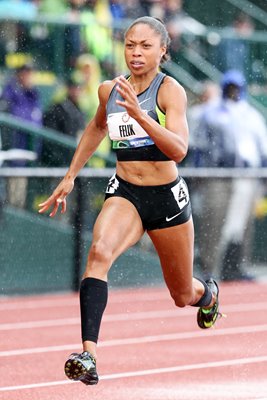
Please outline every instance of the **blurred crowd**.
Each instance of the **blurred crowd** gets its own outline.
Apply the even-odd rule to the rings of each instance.
[[[30,1],[0,0],[0,9],[7,15],[7,19],[0,20],[0,48],[2,68],[6,73],[0,77],[0,110],[38,126],[52,129],[78,141],[87,121],[94,115],[98,104],[97,89],[101,80],[126,73],[127,69],[123,61],[123,31],[129,20],[148,15],[160,18],[166,25],[171,38],[170,52],[172,59],[177,60],[181,48],[192,45],[191,41],[183,43],[182,36],[184,32],[196,33],[204,30],[204,26],[185,12],[183,0],[34,0]],[[242,13],[233,17],[232,25],[225,28],[226,32],[236,33],[235,40],[226,35],[211,55],[211,63],[223,73],[230,69],[236,69],[246,76],[249,48],[246,39],[253,31],[255,26],[249,16]],[[2,133],[2,145],[4,149],[15,148],[35,152],[39,166],[68,166],[73,151],[56,144],[54,146],[46,140],[34,137],[21,130],[10,131]],[[13,166],[29,165],[28,159],[6,160],[6,165]],[[111,151],[108,139],[103,142],[99,151],[102,155],[108,157]],[[103,159],[95,157],[89,165],[101,167],[106,165]],[[36,23],[27,23],[22,18],[26,16],[36,18]],[[37,22],[43,17],[52,24]],[[199,45],[199,52],[204,51],[198,42],[192,46]],[[187,160],[192,160],[193,148]],[[22,20],[15,19],[20,12]],[[193,135],[189,144],[193,143]]]
[[[190,31],[199,29],[202,25],[185,13],[183,7],[183,0],[148,0],[144,1],[136,0],[55,0],[12,1],[0,0],[0,12],[5,10],[5,14],[16,15],[19,9],[25,7],[25,15],[36,17],[46,17],[48,21],[69,24],[63,28],[64,42],[64,62],[67,67],[74,67],[77,58],[80,54],[89,52],[97,58],[105,74],[114,73],[114,69],[119,68],[123,70],[125,66],[118,63],[121,58],[121,50],[122,30],[127,20],[131,20],[146,15],[154,16],[163,20],[166,24],[170,35],[173,41],[173,50],[177,50],[179,46],[179,39],[182,31]],[[2,29],[3,34],[0,44],[2,51],[9,51],[12,46],[14,51],[23,52],[37,45],[39,50],[45,48],[48,35],[53,35],[55,42],[58,38],[56,32],[48,26],[36,24],[29,29],[28,25],[22,22],[14,24],[13,31],[9,20],[7,29]],[[51,55],[51,49],[46,49],[48,53],[42,55],[42,61]],[[46,61],[49,66],[49,60]]]
[[[8,15],[15,16],[20,12],[22,16],[45,17],[47,21],[58,22],[57,26],[42,23],[28,24],[22,20],[0,20],[0,51],[3,55],[1,61],[7,72],[0,87],[0,111],[8,113],[40,127],[46,127],[71,137],[78,141],[87,121],[94,115],[98,103],[97,89],[101,80],[126,72],[126,66],[123,62],[123,29],[128,21],[146,15],[152,15],[163,20],[167,25],[172,41],[171,53],[179,50],[181,33],[186,29],[201,25],[183,11],[183,0],[149,0],[145,1],[133,0],[129,1],[115,0],[60,0],[10,1],[0,0],[0,8]],[[29,135],[22,130],[3,132],[2,145],[4,149],[13,148],[33,151],[37,156],[38,164],[44,166],[68,166],[73,151]],[[50,84],[53,90],[45,91],[42,79],[47,79],[45,72],[54,71],[55,75]],[[6,160],[6,166],[20,166],[29,165],[29,160],[25,159]],[[110,145],[107,138],[99,149],[100,155],[108,157],[110,153]],[[102,167],[106,165],[103,159],[95,157],[90,162],[91,167]]]
[[[266,122],[262,114],[247,101],[247,83],[244,75],[240,70],[232,69],[225,72],[219,85],[210,81],[203,82],[199,103],[191,107],[188,112],[188,118],[190,134],[190,148],[186,165],[197,168],[259,168],[267,166],[267,129]],[[253,225],[256,203],[264,193],[265,184],[261,179],[230,177],[225,178],[212,177],[199,179],[194,182],[192,201],[199,232],[197,239],[198,258],[203,274],[208,277],[215,273],[223,280],[252,280],[254,275],[245,269],[251,264],[252,251]]]
[[[170,54],[175,61],[179,60],[180,49],[193,43],[182,41],[183,33],[197,33],[205,31],[204,26],[185,12],[183,0],[27,0],[15,1],[0,0],[0,12],[4,11],[6,16],[36,18],[36,23],[28,25],[25,21],[0,20],[0,54],[0,68],[7,70],[0,84],[0,112],[4,112],[39,128],[47,128],[71,138],[77,143],[86,124],[94,114],[98,105],[97,88],[102,80],[126,73],[126,66],[122,63],[123,41],[123,30],[129,20],[148,15],[159,18],[165,22],[171,38]],[[198,98],[188,107],[188,119],[190,131],[189,151],[184,165],[195,168],[204,167],[242,168],[267,166],[267,132],[264,118],[248,101],[248,71],[254,82],[266,80],[266,71],[255,62],[248,66],[250,48],[247,38],[255,31],[254,23],[248,15],[240,12],[225,29],[226,34],[210,55],[210,63],[222,73],[221,81],[202,80]],[[249,260],[249,250],[243,246],[245,235],[251,235],[251,220],[256,201],[262,190],[259,180],[218,179],[200,180],[193,187],[192,196],[195,218],[199,231],[198,255],[203,274],[208,278],[215,270],[221,279],[252,279],[242,268],[244,259]],[[33,159],[29,151],[36,156],[35,165],[50,167],[67,167],[72,157],[73,149],[30,135],[22,129],[2,129],[2,150],[16,149],[26,152],[0,159],[0,163],[13,167],[29,165]],[[112,154],[108,138],[102,142],[99,152],[102,157],[94,156],[87,166],[94,167],[106,167],[106,159]],[[52,89],[49,93],[44,91],[44,80]],[[45,17],[51,24],[42,24],[38,18]],[[198,50],[204,52],[203,46],[197,42]],[[203,220],[209,214],[209,221]],[[49,74],[53,69],[53,78]]]

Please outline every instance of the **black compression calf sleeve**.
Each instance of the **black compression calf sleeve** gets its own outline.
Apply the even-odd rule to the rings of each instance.
[[[81,282],[80,291],[80,301],[81,321],[82,341],[92,341],[97,343],[100,327],[102,316],[104,312],[107,302],[108,294],[108,287],[107,282],[102,280],[94,278],[86,278]]]
[[[196,304],[194,304],[191,306],[198,307],[205,307],[209,306],[212,300],[212,293],[210,289],[205,281],[199,278],[195,278],[203,284],[205,290],[203,295]]]

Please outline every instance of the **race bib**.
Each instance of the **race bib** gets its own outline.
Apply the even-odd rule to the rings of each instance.
[[[107,120],[108,129],[109,133],[110,139],[115,141],[128,140],[149,137],[146,132],[139,124],[136,120],[129,116],[127,112],[119,112],[117,113],[109,114]],[[148,111],[142,110],[146,113]]]

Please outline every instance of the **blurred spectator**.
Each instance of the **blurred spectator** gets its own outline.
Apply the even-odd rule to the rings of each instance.
[[[102,73],[104,79],[110,79],[110,75],[118,75],[125,72],[125,62],[122,62],[124,49],[123,44],[123,39],[118,21],[113,20],[112,11],[108,0],[91,0],[86,2],[86,6],[81,13],[81,21],[84,25],[81,29],[84,47],[84,51],[95,56],[100,64]],[[122,3],[120,10],[124,10],[126,2]],[[119,17],[120,13],[116,13],[115,14],[117,19]],[[113,30],[113,26],[117,26],[117,28]]]
[[[33,68],[31,64],[25,64],[16,69],[15,74],[4,86],[0,101],[1,105],[1,110],[14,116],[22,119],[37,126],[42,126],[42,113],[40,103],[39,93],[32,83],[33,72]],[[26,154],[30,150],[40,157],[42,141],[39,138],[33,137],[21,130],[16,130],[6,129],[3,133],[3,146],[4,150],[11,149],[24,150]],[[22,208],[24,207],[27,195],[27,189],[28,183],[27,178],[14,178],[8,180],[7,194],[9,204]],[[28,154],[22,156],[10,157],[5,161],[5,165],[15,167],[25,167],[28,162]]]
[[[243,13],[239,13],[235,18],[233,22],[232,26],[225,28],[226,37],[221,40],[218,46],[216,51],[217,55],[216,58],[215,63],[217,67],[220,71],[225,72],[230,69],[235,69],[240,71],[246,76],[248,76],[250,67],[251,60],[250,55],[250,44],[247,39],[250,37],[254,30],[254,25],[252,21],[249,16]]]
[[[180,50],[181,44],[181,36],[183,29],[183,22],[186,17],[186,15],[183,9],[183,0],[165,0],[165,7],[164,20],[171,39],[171,43],[170,52],[173,57]]]
[[[146,12],[144,8],[143,7],[142,2],[138,0],[126,0],[123,2],[125,18],[134,19],[138,18],[145,15]]]
[[[68,8],[68,0],[40,0],[39,8],[39,12],[50,15],[55,15],[53,16],[59,15],[63,15],[67,12]]]
[[[76,58],[80,55],[83,49],[82,39],[80,33],[80,26],[71,23],[79,23],[80,21],[80,14],[84,8],[85,4],[86,4],[86,0],[68,0],[68,18],[71,24],[66,26],[64,34],[65,38],[65,47],[64,51],[67,59],[67,66],[72,68],[74,67]]]
[[[198,130],[203,114],[209,105],[212,107],[220,101],[221,97],[220,92],[222,92],[218,83],[208,80],[202,82],[201,85],[197,102],[188,108],[187,117],[190,135],[189,136],[189,145],[188,154],[183,165],[187,167],[198,166],[199,164],[199,149],[206,146],[206,142],[203,136],[203,144],[201,141]],[[205,276],[209,276],[208,270],[210,269],[209,256],[204,259],[201,250],[203,245],[202,242],[206,240],[205,231],[206,233],[206,221],[203,221],[203,218],[209,210],[205,208],[205,194],[203,188],[208,185],[212,187],[210,179],[204,178],[199,178],[197,179],[193,179],[191,183],[191,196],[192,206],[194,210],[194,222],[197,230],[200,234],[196,235],[195,244],[195,261],[196,265],[200,266]]]
[[[112,17],[114,21],[121,21],[121,19],[125,18],[125,15],[124,8],[122,0],[109,0],[109,6]]]
[[[79,104],[82,111],[86,114],[87,120],[91,119],[95,113],[97,109],[99,101],[98,98],[98,87],[101,81],[101,71],[100,66],[96,58],[89,54],[83,54],[77,58],[76,63],[76,68],[74,72],[74,76],[81,86],[79,97]],[[98,153],[102,156],[108,156],[110,153],[110,141],[107,135],[103,140],[98,148]],[[94,155],[90,160],[88,165],[92,167],[103,168],[106,164],[102,159]]]
[[[146,14],[159,19],[164,20],[165,10],[165,6],[164,1],[160,0],[147,0],[146,2],[142,1],[144,7],[146,11]]]
[[[110,12],[109,6],[106,2],[106,0],[103,3],[96,0],[91,0],[86,2],[86,6],[81,12],[81,21],[84,25],[81,31],[85,51],[90,53],[94,55],[102,65],[108,60],[112,58],[113,47],[112,38],[112,30],[111,28],[112,16]]]
[[[251,277],[243,271],[244,251],[244,245],[246,242],[246,253],[245,262],[249,261],[249,244],[251,244],[251,236],[246,237],[252,224],[254,206],[257,199],[258,188],[260,183],[257,179],[248,178],[224,179],[213,178],[206,181],[200,189],[199,198],[203,219],[199,226],[201,241],[199,245],[199,253],[205,275],[211,275],[215,269],[223,280],[251,279]],[[196,166],[209,167],[260,167],[266,165],[267,155],[267,132],[265,122],[262,115],[246,101],[246,85],[244,76],[239,71],[231,70],[224,75],[222,82],[222,97],[219,103],[207,106],[202,114],[195,143],[195,151],[199,153]]]
[[[69,72],[69,68],[73,68],[75,63],[75,59],[80,55],[83,49],[83,43],[81,33],[81,29],[79,25],[81,17],[81,14],[84,9],[86,5],[86,0],[43,0],[40,4],[39,11],[40,13],[56,17],[63,17],[66,24],[64,28],[64,47],[65,67],[68,73]],[[54,41],[58,42],[58,31],[59,27],[53,27],[53,26],[49,28],[50,32],[50,35],[55,37]],[[47,43],[48,46],[52,44]]]
[[[31,64],[25,64],[16,69],[15,76],[10,79],[4,87],[1,98],[1,106],[2,110],[15,116],[38,126],[42,126],[42,113],[39,94],[36,88],[33,86],[32,81],[33,68]],[[41,139],[30,139],[28,134],[19,130],[11,132],[4,147],[30,150],[34,151],[40,156],[41,148]],[[9,161],[9,166],[25,166],[27,161],[20,160],[15,161]]]
[[[3,208],[6,196],[5,181],[6,180],[2,177],[0,177],[0,223],[2,218],[3,212]],[[2,160],[2,150],[1,135],[1,131],[0,134],[0,168],[1,168],[3,161],[4,157]]]
[[[98,104],[98,87],[101,81],[101,71],[99,63],[97,59],[93,55],[89,54],[81,54],[76,60],[75,68],[73,73],[74,77],[80,85],[79,99],[78,100],[81,110],[85,113],[88,120],[92,118],[96,111]]]
[[[110,8],[112,16],[114,20],[120,20],[124,18],[133,19],[146,15],[146,10],[143,6],[142,4],[143,3],[138,0],[126,0],[122,1],[118,0],[110,0]]]
[[[171,40],[171,45],[170,50],[171,56],[175,57],[175,56],[179,51],[181,47],[181,34],[184,32],[190,32],[196,34],[203,33],[206,27],[188,15],[183,9],[183,0],[165,0],[164,5],[165,10],[163,19],[165,23],[169,33]]]
[[[200,139],[198,136],[198,129],[201,118],[203,113],[209,105],[212,106],[217,103],[220,99],[220,86],[215,82],[210,80],[202,81],[197,103],[189,107],[187,113],[188,124],[190,133],[189,142],[189,149],[188,154],[186,158],[186,164],[196,166],[198,163],[196,157],[198,157],[198,150],[196,154],[194,153],[195,147],[196,135],[198,142],[198,149],[200,145]]]
[[[80,87],[74,80],[70,79],[67,83],[66,88],[67,91],[65,99],[57,104],[52,105],[44,114],[43,121],[44,126],[65,134],[70,136],[78,140],[85,127],[85,115],[81,110],[79,104]],[[62,167],[69,165],[73,155],[73,150],[56,144],[46,141],[43,143],[42,162],[45,166]]]

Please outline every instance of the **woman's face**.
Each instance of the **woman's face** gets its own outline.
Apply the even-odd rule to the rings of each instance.
[[[145,24],[139,23],[141,24],[134,25],[128,32],[125,39],[125,57],[126,63],[129,69],[133,74],[138,75],[142,75],[152,70],[157,70],[160,64],[161,59],[166,50],[165,46],[161,46],[161,36],[156,32],[149,26]]]
[[[25,70],[20,71],[17,76],[19,82],[22,87],[27,89],[32,87],[32,79],[33,77],[32,70],[25,69]]]
[[[232,100],[233,101],[237,102],[238,101],[241,99],[241,88],[238,86],[234,84],[229,84],[225,89],[225,97]]]

